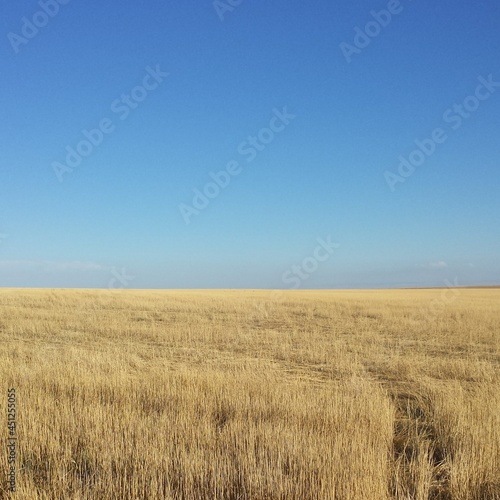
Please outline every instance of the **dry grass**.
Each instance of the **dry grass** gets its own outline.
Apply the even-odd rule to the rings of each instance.
[[[24,499],[388,499],[500,499],[500,378],[499,361],[500,289],[462,289],[445,297],[442,290],[287,292],[277,301],[266,291],[74,291],[0,290],[0,365],[1,397],[0,439],[5,443],[7,436],[5,408],[8,387],[16,387],[18,403],[17,499]],[[0,475],[0,498],[8,498],[6,473]],[[0,471],[7,471],[7,453],[0,453]]]

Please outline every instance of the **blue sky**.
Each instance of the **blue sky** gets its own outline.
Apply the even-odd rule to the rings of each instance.
[[[133,3],[29,1],[4,3],[1,19],[0,140],[0,286],[170,288],[332,288],[490,284],[500,282],[499,182],[500,50],[500,5],[495,2],[337,1],[298,2],[237,0]]]

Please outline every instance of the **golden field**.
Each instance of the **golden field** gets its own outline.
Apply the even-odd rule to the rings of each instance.
[[[16,389],[17,421],[16,494],[8,493],[6,445],[0,455],[0,498],[35,499],[375,499],[500,499],[500,289],[456,289],[450,290],[288,291],[276,297],[268,291],[220,291],[0,290],[0,440],[7,443],[7,390]]]

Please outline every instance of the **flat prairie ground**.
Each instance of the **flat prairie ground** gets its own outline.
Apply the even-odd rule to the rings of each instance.
[[[500,499],[500,289],[456,289],[442,290],[342,291],[224,291],[0,290],[0,498],[35,499],[361,499]],[[9,388],[16,391],[16,493],[8,493],[7,405]]]

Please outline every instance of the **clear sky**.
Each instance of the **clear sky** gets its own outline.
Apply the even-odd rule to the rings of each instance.
[[[1,21],[0,136],[0,286],[171,288],[334,288],[500,283],[500,82],[500,4],[492,0],[475,2],[398,0],[366,1],[203,0],[131,2],[3,1]]]

